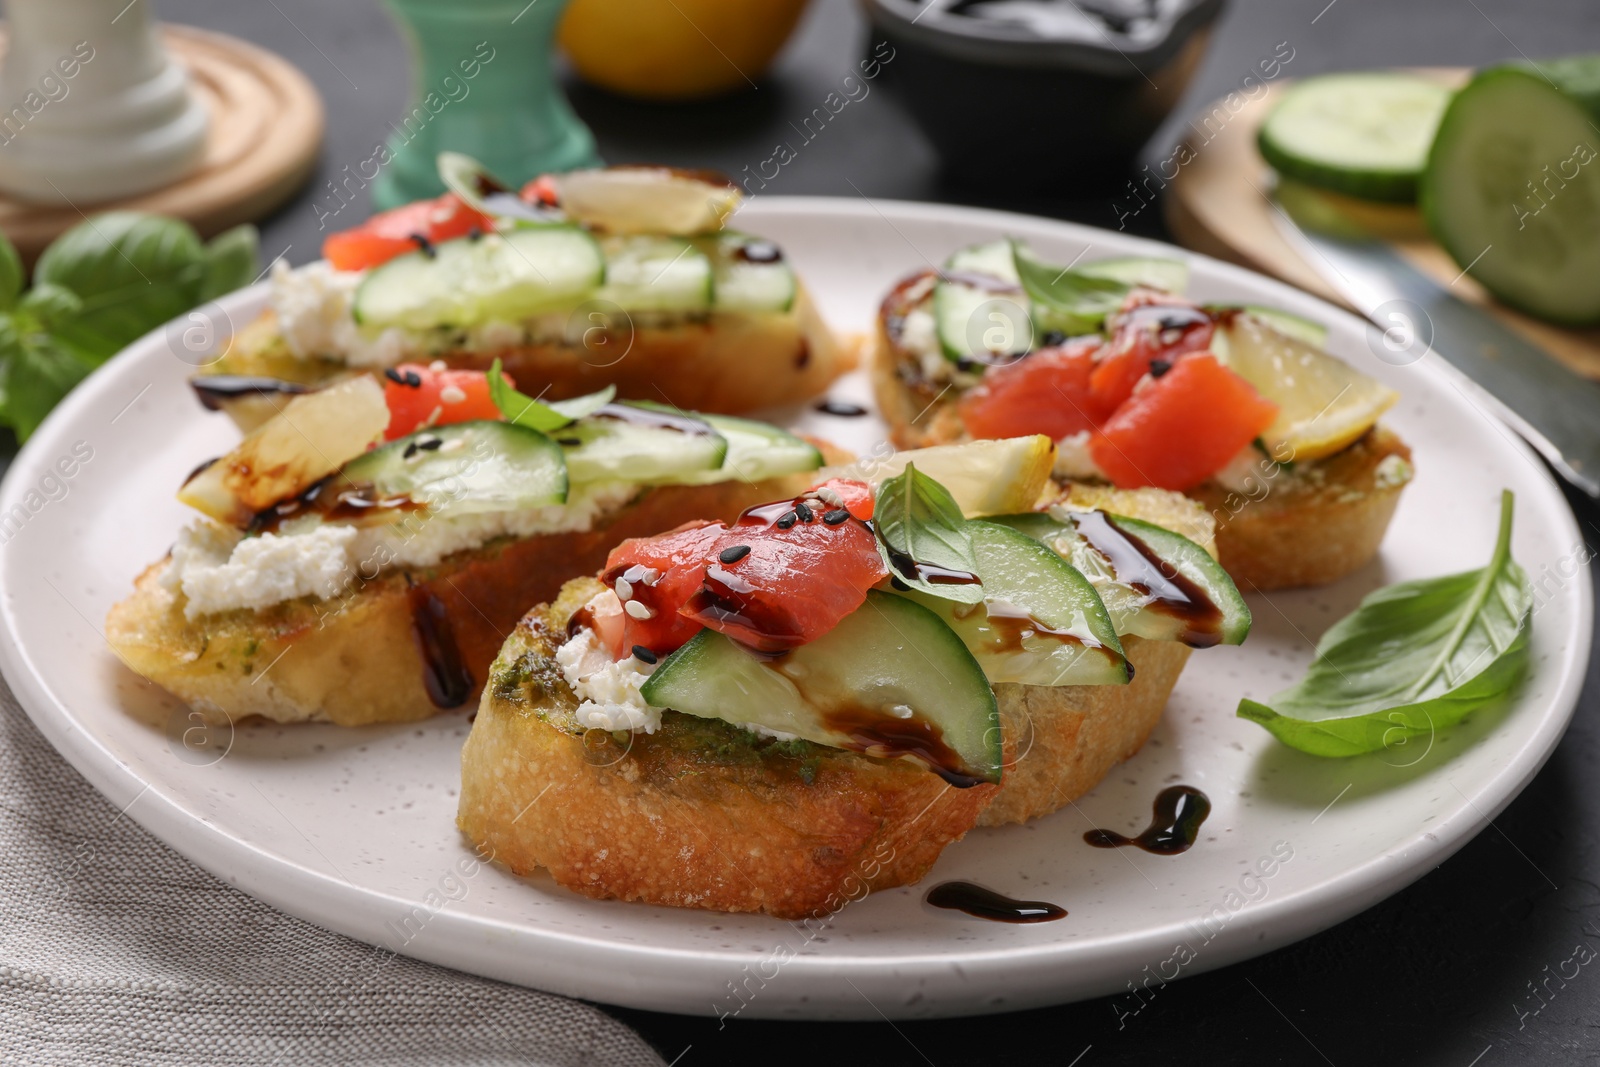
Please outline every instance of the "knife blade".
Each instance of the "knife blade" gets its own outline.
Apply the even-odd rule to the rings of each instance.
[[[1463,392],[1511,426],[1568,481],[1591,497],[1600,499],[1600,384],[1579,375],[1490,314],[1462,300],[1415,267],[1387,245],[1342,218],[1333,233],[1320,213],[1313,226],[1305,211],[1291,212],[1296,202],[1277,197],[1274,219],[1283,235],[1319,275],[1383,334],[1373,351],[1381,358],[1396,364],[1412,362],[1431,351],[1465,377]]]

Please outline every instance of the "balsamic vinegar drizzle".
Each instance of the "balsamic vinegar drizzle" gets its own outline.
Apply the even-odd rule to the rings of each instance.
[[[969,882],[953,881],[943,883],[930,890],[925,897],[926,902],[936,907],[961,911],[978,918],[1018,924],[1043,922],[1061,919],[1068,914],[1066,910],[1049,902],[1018,900]]]
[[[1110,516],[1098,511],[1074,512],[1069,515],[1077,531],[1093,549],[1109,561],[1119,581],[1129,584],[1155,599],[1148,608],[1176,618],[1186,625],[1177,638],[1191,647],[1204,648],[1219,644],[1222,639],[1223,612],[1198,584],[1167,563],[1141,539],[1121,526]]]
[[[1155,855],[1176,855],[1188,850],[1196,840],[1201,826],[1212,809],[1207,796],[1197,788],[1186,785],[1175,785],[1160,791],[1153,805],[1153,817],[1150,826],[1134,839],[1113,831],[1099,828],[1084,833],[1084,840],[1093,847],[1108,848],[1133,845]]]
[[[814,404],[814,409],[821,413],[841,417],[861,417],[868,414],[867,409],[851,402],[831,399],[824,399]]]
[[[425,586],[412,585],[408,594],[414,632],[424,665],[423,679],[431,702],[439,709],[457,708],[467,701],[476,683],[465,663],[444,603]]]
[[[275,395],[292,396],[309,392],[308,387],[294,382],[265,376],[210,375],[192,378],[190,384],[201,404],[208,410],[219,411],[227,400],[250,395]]]

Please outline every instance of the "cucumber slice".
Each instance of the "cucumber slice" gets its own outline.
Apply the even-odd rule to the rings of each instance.
[[[1141,257],[1118,257],[1088,262],[1074,268],[1077,272],[1088,276],[1123,282],[1130,286],[1140,286],[1157,289],[1175,295],[1181,295],[1186,291],[1189,278],[1189,265],[1182,260]]]
[[[1002,757],[1000,720],[993,690],[968,649],[936,614],[903,597],[871,590],[864,604],[821,638],[778,656],[759,655],[719,633],[705,629],[662,662],[640,691],[650,705],[795,736],[824,745],[885,757],[909,756],[920,759],[955,786],[1000,781]]]
[[[721,470],[729,442],[706,422],[694,417],[632,404],[607,404],[586,418],[553,433],[564,451],[567,471],[573,485],[612,480],[639,483],[678,483]]]
[[[1035,348],[1033,326],[1027,298],[1020,288],[1009,288],[1009,283],[995,281],[992,286],[972,284],[961,279],[972,275],[958,275],[936,282],[933,298],[933,312],[936,330],[944,355],[951,360],[977,359],[989,363],[1006,362]]]
[[[713,287],[711,261],[703,251],[684,238],[643,235],[605,237],[600,244],[605,257],[605,283],[597,295],[618,305],[626,311],[701,310],[711,306]]]
[[[751,482],[814,470],[822,466],[824,458],[818,449],[803,439],[768,423],[724,415],[694,413],[693,417],[702,420],[727,440],[726,456],[718,469],[686,473],[675,481],[681,484],[704,484],[735,480]],[[630,401],[630,406],[676,415],[676,409],[652,401]]]
[[[1010,240],[1001,240],[964,248],[952,254],[944,264],[947,273],[976,273],[1017,284],[1019,280],[1012,253]]]
[[[781,313],[791,310],[796,293],[796,277],[778,247],[769,241],[733,231],[726,231],[718,235],[694,239],[696,244],[711,260],[713,275],[713,302],[717,310],[750,313]]]
[[[358,485],[371,485],[379,496],[404,496],[427,506],[431,515],[458,515],[519,510],[565,503],[569,480],[560,448],[548,437],[532,429],[505,422],[476,420],[425,430],[394,440],[347,463],[341,477]]]
[[[1249,632],[1251,613],[1227,572],[1203,547],[1175,532],[1141,520],[1099,512],[1053,510],[1003,516],[990,520],[1021,532],[1051,548],[1078,569],[1097,590],[1118,632],[1158,640],[1178,640],[1193,647],[1241,643]]]
[[[1015,529],[992,522],[971,521],[964,526],[971,538],[985,599],[981,604],[960,603],[912,590],[902,593],[940,615],[971,651],[991,683],[1010,682],[1044,686],[1125,684],[1130,680],[1126,660],[1112,620],[1094,587],[1084,576],[1049,548]]]
[[[541,312],[574,306],[601,284],[605,264],[595,240],[578,226],[550,225],[522,228],[508,233],[440,242],[428,255],[420,251],[399,256],[371,270],[358,287],[352,308],[356,322],[373,327],[397,327],[422,330],[445,326],[468,326],[492,319],[516,321]]]
[[[1477,75],[1452,101],[1439,127],[1421,184],[1421,206],[1431,232],[1459,264],[1503,303],[1546,321],[1573,326],[1600,324],[1600,162],[1596,162],[1596,123],[1600,123],[1600,59],[1586,58],[1540,63],[1542,76],[1517,67],[1494,68]]]
[[[1264,158],[1281,173],[1319,187],[1365,199],[1394,202],[1412,201],[1439,122],[1451,97],[1451,91],[1439,83],[1413,75],[1383,72],[1333,74],[1306,79],[1287,88],[1258,131],[1258,146]]]

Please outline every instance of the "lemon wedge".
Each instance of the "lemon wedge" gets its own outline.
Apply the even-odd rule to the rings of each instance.
[[[1249,313],[1238,313],[1219,331],[1212,348],[1219,359],[1280,408],[1277,420],[1260,435],[1272,455],[1304,462],[1332,455],[1358,440],[1400,398],[1393,390],[1312,345],[1283,333]]]
[[[724,177],[707,172],[684,171],[666,167],[628,166],[574,171],[552,176],[562,207],[569,218],[613,234],[660,234],[689,236],[719,231],[743,200],[739,189]]]
[[[830,476],[860,479],[876,487],[884,481],[903,472],[909,463],[944,486],[967,517],[1006,514],[1032,510],[1045,490],[1054,461],[1055,445],[1046,435],[1037,435],[1007,439],[974,441],[897,452],[881,458],[868,458],[831,472]]]

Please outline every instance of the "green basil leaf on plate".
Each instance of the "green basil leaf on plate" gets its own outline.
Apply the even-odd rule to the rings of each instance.
[[[1508,695],[1526,668],[1532,596],[1526,573],[1510,556],[1513,496],[1503,492],[1498,538],[1489,565],[1479,570],[1392,585],[1370,593],[1353,613],[1337,623],[1323,636],[1305,679],[1264,703],[1242,699],[1236,715],[1260,724],[1286,745],[1318,756],[1352,756],[1381,750],[1456,724],[1467,715]]]
[[[26,281],[26,274],[16,247],[0,232],[0,311],[8,310],[14,306]]]
[[[0,333],[0,426],[11,427],[19,441],[26,441],[53,407],[94,368],[95,361],[75,351],[69,346],[42,332],[21,334],[8,321]]]
[[[917,471],[914,463],[908,463],[902,473],[883,482],[877,491],[873,521],[885,551],[889,573],[907,585],[937,597],[967,603],[980,603],[986,595],[976,578],[977,560],[965,517],[949,492],[932,478]]]

